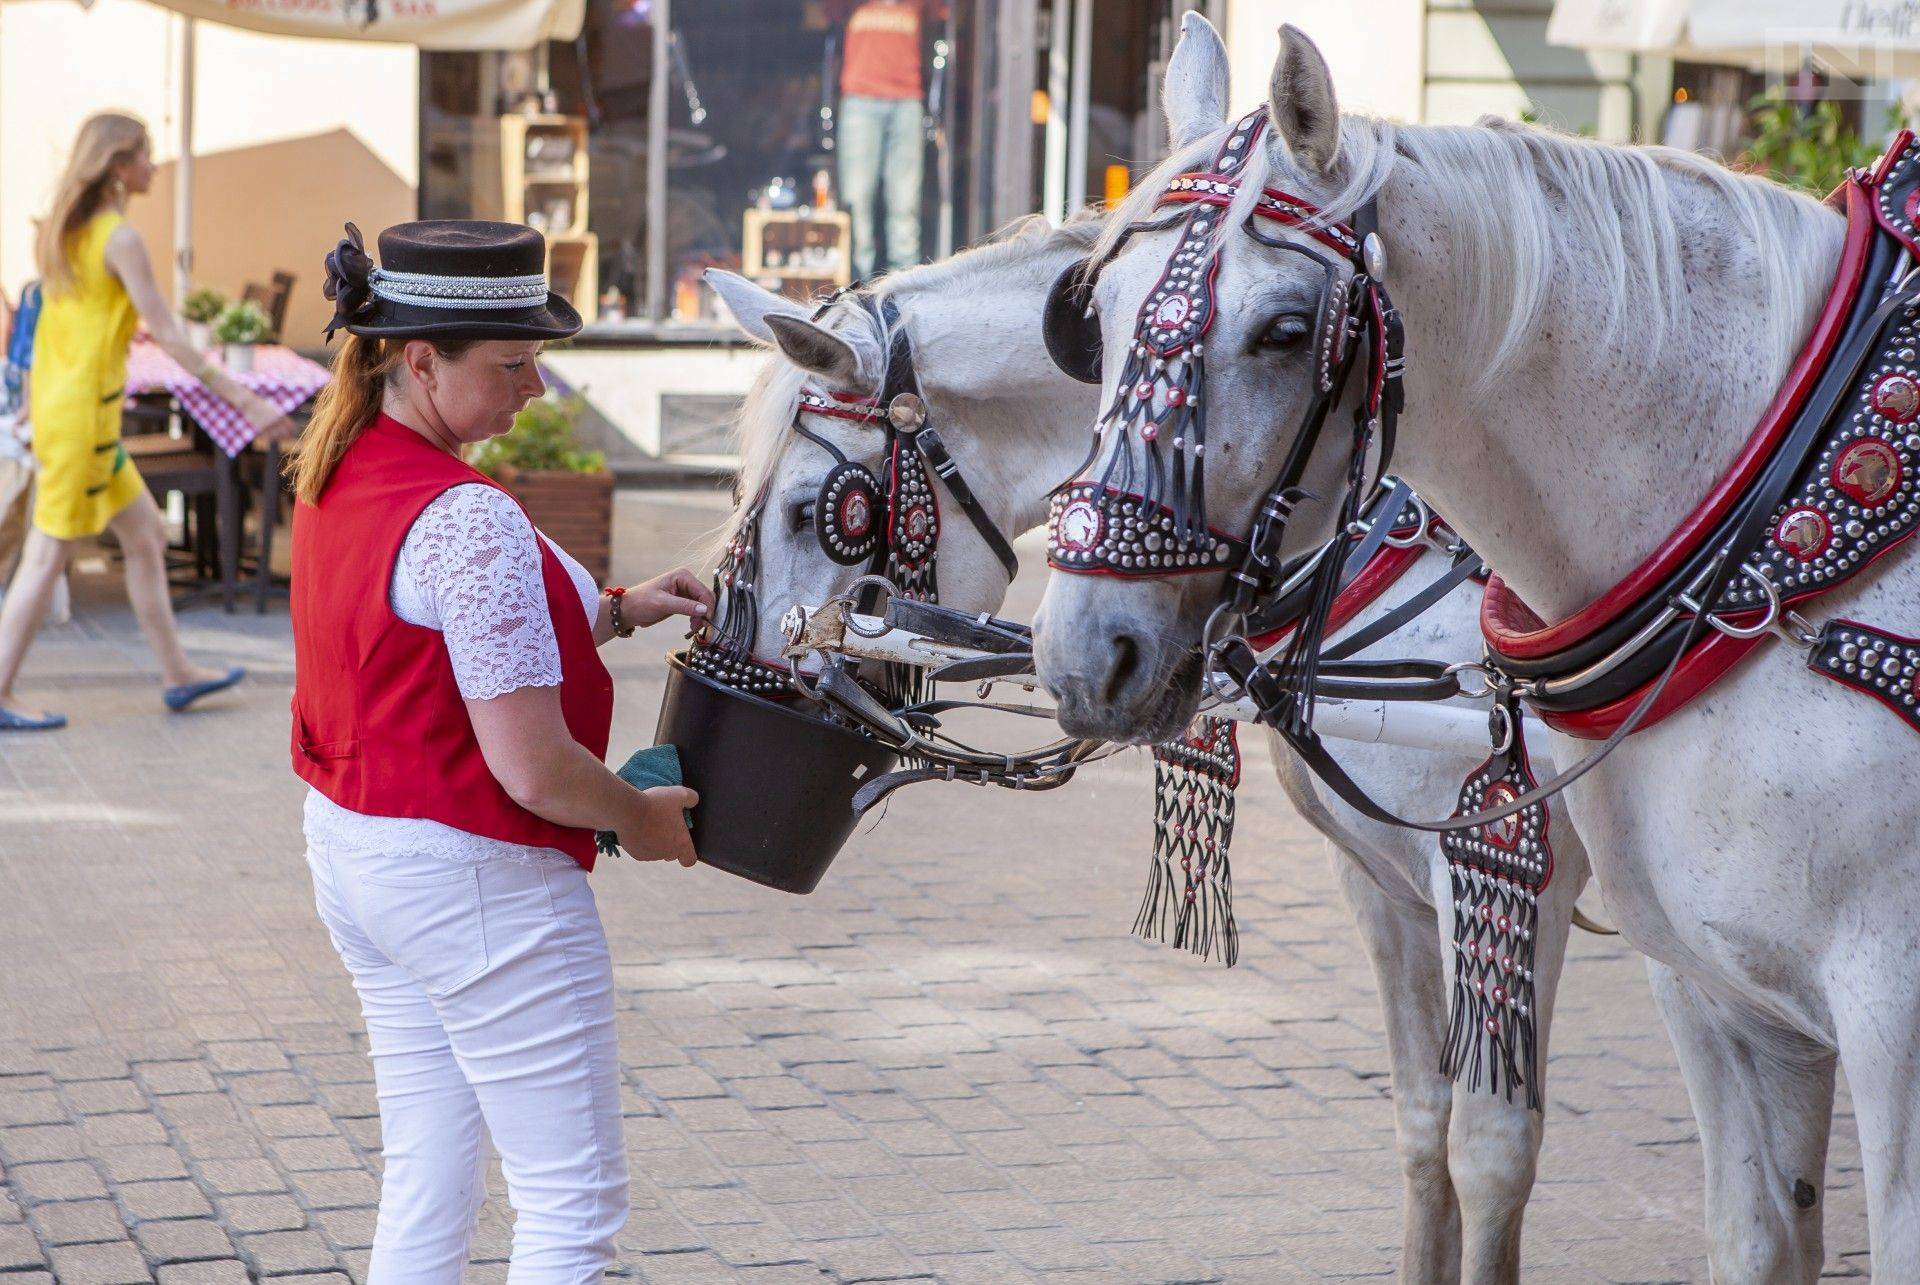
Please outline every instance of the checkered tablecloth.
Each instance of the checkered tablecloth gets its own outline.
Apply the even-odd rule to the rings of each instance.
[[[239,455],[258,433],[242,413],[186,371],[154,343],[137,340],[129,351],[125,388],[129,397],[162,392],[170,393],[230,458]],[[327,369],[282,345],[257,345],[251,372],[232,372],[238,382],[284,412],[291,413],[307,402],[329,381]]]

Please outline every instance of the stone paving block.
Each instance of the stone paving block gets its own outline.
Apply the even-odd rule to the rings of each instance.
[[[289,1064],[284,1052],[269,1040],[234,1040],[208,1044],[208,1059],[217,1070],[228,1072],[275,1071],[288,1069]]]
[[[202,1220],[178,1220],[146,1223],[135,1228],[134,1235],[151,1263],[162,1264],[202,1260],[232,1259],[235,1250],[227,1232],[214,1222]]]
[[[144,1285],[154,1279],[141,1254],[130,1242],[79,1245],[57,1248],[50,1252],[52,1270],[60,1285]]]
[[[22,1224],[0,1225],[0,1272],[8,1273],[45,1265],[46,1259],[40,1240],[32,1229]]]
[[[289,1173],[325,1169],[343,1169],[360,1167],[360,1160],[343,1137],[334,1136],[277,1140],[268,1145],[276,1162]]]
[[[97,1158],[109,1181],[115,1183],[187,1177],[187,1170],[178,1152],[168,1146],[116,1146],[99,1149]]]
[[[337,1261],[335,1254],[318,1232],[311,1230],[289,1230],[243,1235],[239,1238],[241,1253],[251,1260],[261,1275],[280,1276],[302,1271],[319,1272],[333,1267]]]
[[[252,1195],[286,1190],[286,1179],[266,1160],[208,1160],[195,1168],[208,1191],[217,1195]]]
[[[0,1129],[0,1158],[10,1164],[85,1159],[91,1152],[77,1128],[69,1123],[44,1125],[29,1125]]]
[[[28,1205],[47,1200],[75,1200],[107,1196],[106,1188],[91,1165],[83,1162],[71,1161],[40,1164],[23,1164],[8,1166],[7,1178]]]
[[[300,1229],[307,1225],[307,1215],[290,1196],[280,1195],[227,1196],[219,1201],[220,1218],[240,1232],[263,1232]]]
[[[370,1248],[373,1242],[377,1218],[376,1211],[371,1208],[344,1208],[321,1211],[314,1217],[329,1243],[348,1249]]]
[[[359,1170],[330,1170],[291,1174],[288,1182],[298,1202],[311,1210],[365,1207],[377,1204],[380,1186],[371,1175]]]
[[[39,1205],[30,1211],[28,1218],[32,1231],[45,1246],[125,1240],[128,1232],[119,1208],[110,1200],[53,1201]]]
[[[209,1217],[213,1211],[206,1198],[191,1181],[178,1180],[120,1184],[116,1189],[117,1195],[132,1217],[138,1220],[192,1218]]]
[[[162,1266],[157,1269],[157,1285],[248,1285],[252,1279],[242,1261],[229,1259],[215,1262],[195,1262],[190,1264]]]
[[[62,1095],[74,1113],[80,1115],[98,1115],[114,1112],[145,1111],[148,1105],[145,1096],[131,1078],[114,1080],[103,1079],[74,1082],[63,1086]]]
[[[11,1090],[0,1087],[0,1126],[9,1126],[62,1123],[68,1118],[68,1113],[58,1094],[50,1089],[31,1091]]]
[[[154,1115],[136,1112],[97,1115],[84,1118],[79,1127],[90,1148],[97,1150],[116,1147],[165,1145],[168,1141],[166,1129]]]

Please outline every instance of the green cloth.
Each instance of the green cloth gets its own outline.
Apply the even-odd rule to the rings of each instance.
[[[683,784],[682,770],[676,746],[665,744],[636,750],[617,771],[619,778],[641,790],[663,786],[675,786]],[[618,836],[613,831],[599,831],[596,836],[598,851],[605,856],[616,856],[619,852]],[[688,827],[692,827],[691,813],[685,814]]]

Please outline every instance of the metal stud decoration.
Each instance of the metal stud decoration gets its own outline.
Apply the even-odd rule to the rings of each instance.
[[[1814,671],[1879,700],[1915,731],[1920,731],[1920,640],[1895,634],[1846,619],[1835,619],[1826,625],[1808,657],[1808,666]]]
[[[1077,482],[1057,492],[1050,503],[1050,564],[1066,571],[1098,571],[1116,575],[1157,576],[1220,570],[1234,566],[1246,550],[1242,541],[1208,528],[1194,534],[1184,529],[1170,506],[1123,494],[1094,482]]]
[[[1138,935],[1211,959],[1217,949],[1228,967],[1238,961],[1238,936],[1233,914],[1229,851],[1234,827],[1236,791],[1242,769],[1234,720],[1204,716],[1194,719],[1185,737],[1155,746],[1155,835],[1148,884],[1132,930]]]
[[[1539,897],[1553,874],[1546,804],[1537,801],[1498,822],[1443,834],[1440,844],[1449,870],[1453,907],[1454,982],[1448,1035],[1442,1054],[1442,1070],[1477,1091],[1484,1076],[1490,1089],[1511,1101],[1516,1087],[1525,1089],[1527,1106],[1540,1108],[1534,957]],[[1495,708],[1495,718],[1508,728],[1507,743],[1471,774],[1463,785],[1455,815],[1501,806],[1522,796],[1537,784],[1528,761],[1520,712],[1510,699]]]
[[[772,700],[793,695],[787,670],[756,659],[751,653],[758,622],[757,590],[759,525],[766,498],[764,490],[745,511],[722,556],[714,577],[716,610],[703,628],[698,629],[686,655],[689,668],[729,688]]]
[[[1852,408],[1826,429],[1826,439],[1807,462],[1789,494],[1776,511],[1770,536],[1762,543],[1751,564],[1787,600],[1839,584],[1891,546],[1911,536],[1920,524],[1920,423],[1920,328],[1920,318],[1910,317],[1893,329],[1853,393]],[[1768,594],[1751,576],[1741,576],[1721,596],[1716,610],[1735,613],[1766,606]]]

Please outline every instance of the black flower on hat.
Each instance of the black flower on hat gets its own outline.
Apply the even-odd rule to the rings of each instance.
[[[326,275],[323,289],[324,297],[335,303],[335,312],[325,329],[325,338],[330,341],[335,331],[353,322],[369,320],[375,310],[371,279],[375,264],[365,250],[362,234],[353,222],[345,223],[346,235],[325,258]]]

